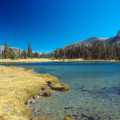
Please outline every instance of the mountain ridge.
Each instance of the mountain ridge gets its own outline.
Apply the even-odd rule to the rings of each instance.
[[[68,45],[63,48],[57,49],[54,51],[54,56],[57,58],[76,58],[93,59],[120,59],[120,30],[115,36],[108,38],[106,38],[92,37],[82,41],[79,41],[79,42]]]

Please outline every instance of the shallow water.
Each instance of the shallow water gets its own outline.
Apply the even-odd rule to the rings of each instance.
[[[72,115],[73,119],[76,120],[120,120],[120,64],[118,63],[80,63],[76,62],[78,63],[41,63],[23,64],[19,64],[19,65],[27,68],[31,68],[40,73],[49,73],[53,75],[55,75],[60,78],[60,80],[64,82],[69,84],[71,86],[71,90],[70,91],[65,93],[55,92],[52,97],[38,99],[34,105],[32,105],[33,113],[34,116],[48,116],[49,120],[63,120],[64,115]]]

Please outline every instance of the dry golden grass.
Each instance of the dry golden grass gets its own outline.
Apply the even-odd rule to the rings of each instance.
[[[24,103],[31,97],[38,93],[41,87],[42,87],[46,85],[46,81],[58,81],[57,78],[54,77],[49,75],[45,75],[34,73],[33,71],[24,69],[23,68],[9,67],[0,66],[0,120],[29,120],[31,115],[31,111],[26,107]]]

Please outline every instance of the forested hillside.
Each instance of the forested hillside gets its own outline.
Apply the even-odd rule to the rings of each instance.
[[[115,59],[120,60],[120,32],[118,32],[116,36],[109,38],[106,39],[94,37],[92,38],[90,38],[86,40],[73,44],[60,49],[56,49],[53,53],[54,57],[57,58],[64,58],[71,59],[75,58],[92,59]]]

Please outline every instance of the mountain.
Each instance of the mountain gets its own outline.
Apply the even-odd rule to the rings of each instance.
[[[82,45],[87,46],[92,46],[93,44],[102,43],[111,45],[116,44],[118,44],[119,46],[120,42],[120,30],[116,35],[110,38],[106,38],[92,37],[85,40],[83,40],[74,44],[66,46],[67,47],[73,46],[71,47],[76,46]]]
[[[90,38],[89,38],[85,40],[79,42],[79,44],[81,44],[87,46],[91,46],[96,43],[100,43],[101,42],[102,43],[106,41],[106,39],[104,38],[92,37]]]
[[[107,42],[114,44],[117,43],[115,44],[120,44],[120,31],[119,31],[116,36],[115,36],[111,38],[107,39]]]
[[[85,45],[93,44],[99,42],[111,44],[117,44],[115,43],[119,44],[120,42],[120,30],[116,35],[116,36],[109,38],[100,38],[96,37],[88,38],[88,39],[81,42],[79,42]]]
[[[105,38],[93,37],[87,39],[76,43],[72,44],[60,49],[55,50],[54,53],[54,57],[59,58],[77,58],[94,59],[120,59],[120,31],[114,36],[109,38]]]

